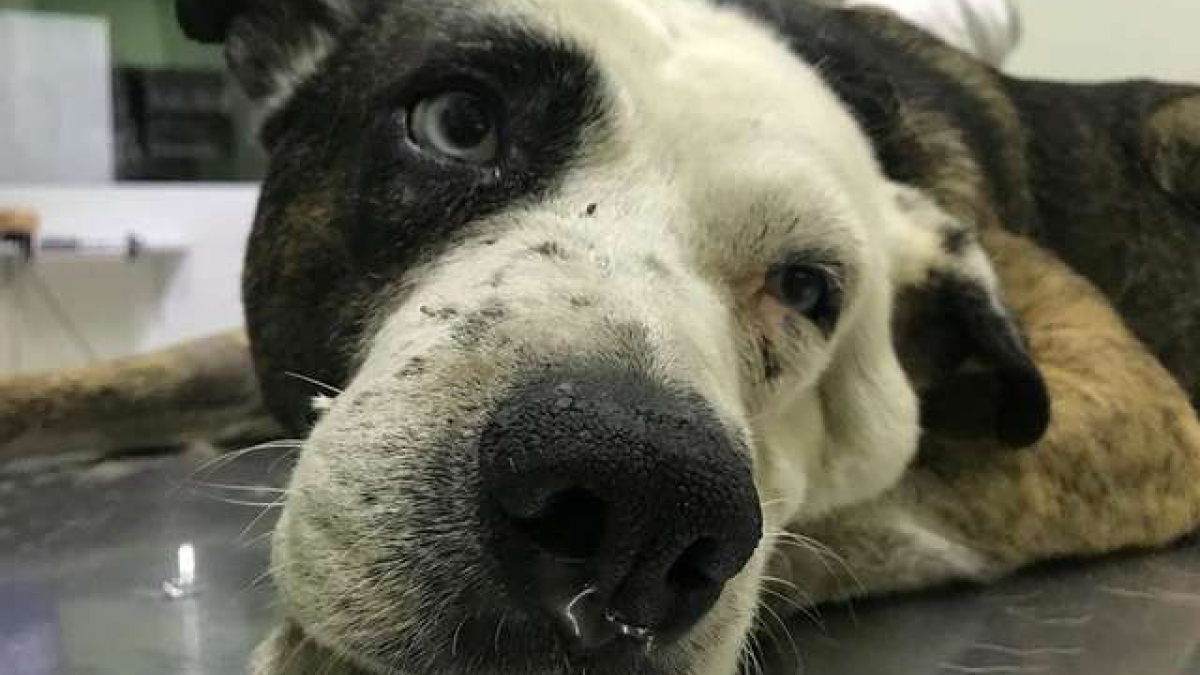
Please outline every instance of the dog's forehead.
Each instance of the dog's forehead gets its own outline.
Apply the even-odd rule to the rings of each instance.
[[[489,0],[479,3],[477,13],[489,20],[532,27],[539,34],[572,43],[590,58],[624,105],[636,106],[635,113],[642,117],[659,114],[679,129],[681,112],[689,123],[717,122],[727,134],[739,131],[738,121],[747,123],[742,129],[760,129],[786,115],[793,130],[810,130],[813,142],[831,132],[846,133],[852,131],[844,126],[847,116],[829,114],[842,106],[814,68],[789,49],[772,28],[755,19],[735,3],[723,5],[703,0]]]
[[[481,34],[490,42],[535,38],[571,46],[599,74],[610,113],[631,126],[649,127],[655,134],[641,136],[639,142],[657,137],[665,153],[705,137],[707,146],[724,155],[728,147],[740,146],[750,153],[762,154],[753,141],[770,137],[770,143],[788,143],[792,151],[811,148],[806,157],[836,164],[860,160],[871,152],[844,105],[823,80],[815,66],[804,61],[778,34],[737,2],[706,0],[478,0],[468,3],[423,2],[397,3],[388,9],[402,19],[394,24],[403,33],[417,24],[421,33],[439,33],[451,39],[440,44],[470,44]],[[860,172],[862,167],[828,166],[838,172]]]
[[[474,21],[486,25],[519,26],[535,35],[571,44],[598,73],[609,127],[616,132],[607,139],[621,152],[648,159],[636,167],[639,172],[654,165],[697,194],[714,220],[744,216],[735,212],[767,190],[791,203],[778,206],[825,220],[832,210],[842,215],[868,207],[881,177],[869,141],[843,103],[821,77],[819,70],[788,47],[784,39],[737,3],[719,3],[706,0],[484,0],[471,8]],[[585,149],[586,154],[605,154],[602,140]],[[710,199],[718,194],[743,198]]]

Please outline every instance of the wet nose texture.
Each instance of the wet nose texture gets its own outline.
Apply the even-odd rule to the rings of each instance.
[[[619,639],[662,642],[678,638],[695,625],[712,607],[725,585],[749,560],[761,539],[762,518],[748,454],[698,395],[657,384],[641,374],[597,368],[549,368],[515,387],[495,411],[481,435],[482,512],[504,582],[519,603],[550,619],[577,650],[593,650]]]

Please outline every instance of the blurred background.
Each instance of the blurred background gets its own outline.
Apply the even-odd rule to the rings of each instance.
[[[15,244],[0,244],[0,375],[67,367],[142,351],[241,324],[238,275],[265,159],[254,142],[255,114],[224,71],[220,49],[189,43],[177,28],[169,0],[0,0],[0,208],[20,208],[36,220],[36,262],[25,265]],[[1200,2],[1193,0],[1018,0],[1022,38],[1004,68],[1022,76],[1081,80],[1145,77],[1200,82],[1200,47],[1193,32],[1200,23]]]
[[[160,0],[0,0],[0,206],[31,211],[37,221],[37,254],[30,264],[21,264],[13,249],[0,251],[0,375],[63,368],[152,349],[241,324],[238,282],[242,251],[256,200],[255,182],[264,172],[265,159],[254,140],[254,114],[225,70],[221,49],[188,42],[175,23],[172,1]]]
[[[183,36],[175,22],[172,2],[161,0],[0,0],[0,48],[6,66],[2,84],[5,117],[13,123],[3,132],[20,162],[6,162],[0,173],[1,180],[48,182],[123,181],[214,181],[253,180],[261,174],[265,161],[252,140],[250,110],[224,72],[221,49],[192,43]]]

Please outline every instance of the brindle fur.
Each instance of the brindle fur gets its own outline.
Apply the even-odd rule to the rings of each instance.
[[[883,10],[832,10],[801,3],[767,2],[787,31],[798,35],[794,48],[822,66],[828,80],[857,113],[875,143],[890,178],[923,188],[953,215],[984,230],[1000,228],[1028,236],[1058,256],[1099,288],[1136,334],[1180,382],[1194,402],[1200,401],[1200,335],[1200,305],[1193,290],[1200,285],[1200,88],[1143,81],[1088,85],[1030,81],[1008,77]]]

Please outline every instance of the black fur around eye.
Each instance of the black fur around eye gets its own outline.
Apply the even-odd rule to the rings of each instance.
[[[500,119],[495,106],[484,97],[464,91],[452,91],[431,96],[417,102],[409,112],[408,127],[411,142],[424,152],[452,160],[473,164],[486,164],[497,160],[500,148]]]
[[[803,316],[824,331],[830,331],[837,321],[841,306],[841,292],[839,280],[828,266],[813,264],[787,264],[775,268],[768,274],[767,291],[783,305],[799,315]]]

